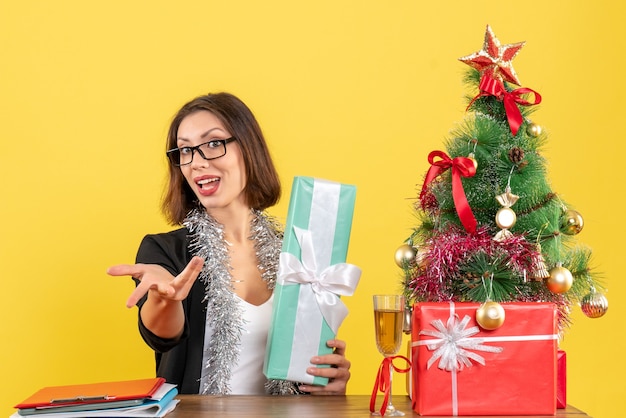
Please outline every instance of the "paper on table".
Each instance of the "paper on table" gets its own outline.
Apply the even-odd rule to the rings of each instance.
[[[141,399],[150,398],[166,380],[160,377],[153,378],[119,381],[45,387],[39,390],[28,398],[15,406],[15,408],[20,409],[43,407],[56,407],[87,404],[92,404],[122,401],[120,400]]]
[[[146,401],[140,405],[120,408],[106,409],[95,409],[84,411],[67,412],[45,413],[33,415],[33,418],[64,418],[109,417],[113,418],[118,417],[157,418],[163,417],[173,410],[180,400],[174,399],[178,393],[176,385],[165,383],[152,395],[151,399]],[[9,418],[24,418],[26,415],[20,415],[18,410]],[[93,408],[97,408],[96,404]]]

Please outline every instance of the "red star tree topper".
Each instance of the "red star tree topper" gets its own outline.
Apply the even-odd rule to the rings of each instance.
[[[458,59],[469,65],[477,70],[482,74],[488,74],[494,78],[520,85],[520,82],[512,65],[512,61],[526,42],[520,42],[511,44],[501,45],[489,25],[487,25],[483,49],[470,55]]]

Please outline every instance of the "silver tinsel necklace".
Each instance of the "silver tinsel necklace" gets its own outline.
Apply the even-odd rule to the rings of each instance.
[[[205,263],[199,277],[205,285],[205,296],[203,302],[207,301],[207,334],[205,338],[203,357],[203,368],[200,381],[200,394],[228,394],[231,390],[229,386],[232,365],[238,362],[240,340],[244,324],[240,304],[233,290],[230,259],[222,225],[209,215],[204,208],[191,210],[183,224],[190,232],[190,250],[192,254],[202,257]],[[282,232],[278,223],[261,211],[253,210],[250,239],[254,241],[260,272],[269,289],[274,289],[278,264],[282,241]],[[299,393],[296,386],[291,382],[271,381],[266,386],[269,393],[286,394]]]

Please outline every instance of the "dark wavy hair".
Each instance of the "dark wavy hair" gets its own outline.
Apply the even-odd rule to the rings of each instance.
[[[177,148],[177,137],[179,126],[184,118],[197,111],[209,111],[217,117],[228,131],[238,142],[243,156],[246,174],[246,185],[243,191],[246,203],[253,209],[262,210],[272,206],[278,202],[281,192],[280,181],[265,140],[260,127],[251,110],[237,97],[229,93],[220,92],[199,96],[185,104],[177,113],[172,120],[168,133],[166,150]],[[182,174],[181,170],[168,159],[169,175],[168,185],[161,206],[162,211],[168,221],[173,225],[180,225],[190,210],[197,207],[197,198]]]

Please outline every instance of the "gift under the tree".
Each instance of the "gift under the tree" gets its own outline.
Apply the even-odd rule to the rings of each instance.
[[[265,376],[271,379],[287,380],[316,385],[326,385],[329,379],[307,374],[306,369],[311,366],[311,357],[333,353],[326,343],[335,337],[341,323],[349,311],[339,297],[352,295],[358,283],[361,272],[358,267],[345,263],[347,254],[356,194],[355,186],[307,177],[295,177],[293,182],[274,296],[272,317],[268,338],[264,369]]]
[[[503,303],[506,318],[500,327],[490,331],[480,328],[476,321],[476,312],[481,304],[442,302],[438,303],[417,303],[414,307],[412,321],[412,363],[413,383],[412,404],[415,411],[422,415],[554,415],[556,411],[556,364],[557,342],[556,307],[550,303]]]
[[[562,350],[558,350],[557,355],[557,392],[556,396],[557,402],[557,408],[562,409],[566,408],[567,404],[566,399],[566,353]]]

